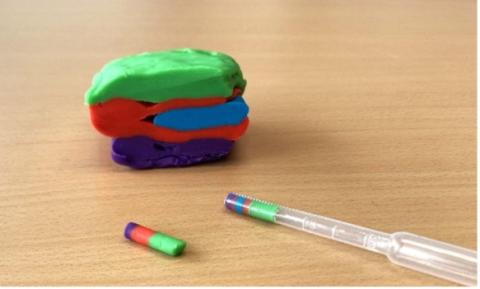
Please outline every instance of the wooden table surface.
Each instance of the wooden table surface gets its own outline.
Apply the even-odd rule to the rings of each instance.
[[[385,257],[278,226],[265,224],[227,212],[222,205],[226,192],[235,191],[387,232],[406,231],[471,248],[476,247],[476,170],[475,1],[47,1],[11,1],[0,1],[0,133],[0,285],[422,285],[448,285],[453,284],[390,264]],[[236,58],[249,82],[245,96],[251,108],[251,125],[227,160],[188,168],[136,171],[114,164],[110,158],[110,140],[93,129],[82,98],[94,74],[110,59],[134,53],[180,47],[192,47],[223,51]],[[189,244],[182,258],[169,258],[124,240],[123,229],[128,221],[135,221],[186,240]]]

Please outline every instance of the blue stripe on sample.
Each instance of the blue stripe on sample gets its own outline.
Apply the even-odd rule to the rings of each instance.
[[[235,211],[239,214],[243,214],[243,206],[245,199],[244,197],[240,196],[238,196],[236,201],[235,204]]]

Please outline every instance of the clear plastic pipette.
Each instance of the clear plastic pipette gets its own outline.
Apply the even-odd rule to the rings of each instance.
[[[265,221],[283,225],[351,245],[387,256],[392,263],[467,286],[475,286],[477,282],[477,260],[476,251],[405,232],[398,232],[391,234],[381,232],[329,218],[281,206],[234,193],[229,193],[225,199],[224,203],[227,209]]]

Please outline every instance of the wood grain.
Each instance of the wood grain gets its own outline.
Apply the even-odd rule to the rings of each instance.
[[[288,229],[260,223],[224,211],[221,201],[229,190],[389,232],[407,231],[471,248],[476,246],[476,172],[475,1],[92,1],[11,1],[0,1],[0,132],[0,285],[447,285],[451,283],[392,265],[384,257]],[[251,127],[226,161],[182,169],[135,171],[113,164],[109,156],[110,140],[96,132],[90,124],[83,97],[93,75],[106,61],[128,54],[178,47],[193,47],[223,51],[237,58],[249,82],[245,96],[251,108]],[[168,258],[123,240],[123,226],[131,220],[188,240],[188,248],[182,258]]]

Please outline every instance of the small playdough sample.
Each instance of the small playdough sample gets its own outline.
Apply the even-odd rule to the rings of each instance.
[[[172,256],[178,256],[182,253],[186,246],[186,242],[163,233],[156,231],[150,229],[132,222],[129,222],[125,228],[124,233],[125,238],[163,253]]]
[[[230,56],[219,52],[191,49],[181,49],[143,53],[118,59],[107,64],[95,75],[91,86],[85,94],[85,102],[89,107],[92,124],[100,132],[115,139],[112,143],[112,157],[115,162],[138,169],[160,167],[186,166],[220,159],[228,155],[235,141],[243,135],[249,124],[248,116],[249,109],[243,97],[246,83],[239,66]]]

